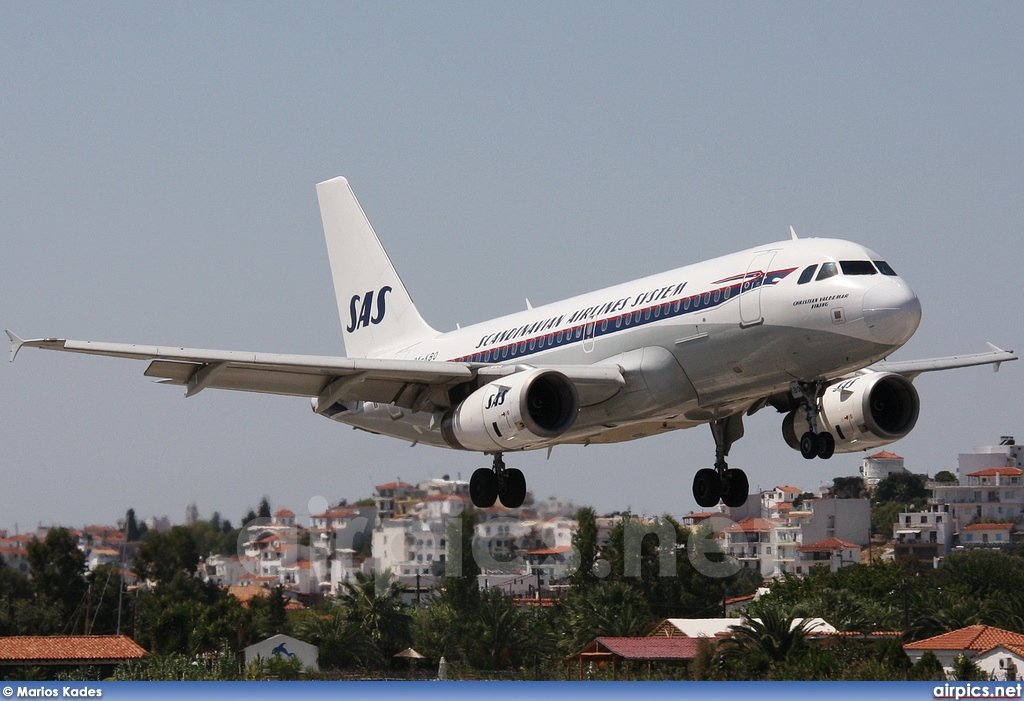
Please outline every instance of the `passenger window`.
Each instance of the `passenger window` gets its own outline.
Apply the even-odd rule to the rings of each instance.
[[[817,281],[825,280],[838,274],[838,269],[836,263],[832,262],[822,264],[821,269],[816,278]]]
[[[897,276],[897,274],[891,266],[887,262],[883,261],[875,261],[875,264],[878,269],[883,275],[892,276]]]
[[[800,276],[798,280],[798,284],[801,285],[806,284],[812,280],[815,272],[817,269],[817,263],[804,269]]]
[[[841,261],[840,265],[844,274],[852,276],[855,275],[874,275],[878,273],[870,261]]]

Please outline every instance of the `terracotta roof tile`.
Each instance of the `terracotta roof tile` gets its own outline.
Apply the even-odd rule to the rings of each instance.
[[[65,662],[71,664],[91,664],[114,663],[141,658],[147,652],[127,636],[112,635],[104,636],[16,636],[0,637],[0,664],[59,664]]]
[[[797,549],[801,552],[834,552],[834,551],[861,547],[856,544],[833,537],[827,539],[804,545]]]
[[[560,546],[558,547],[552,547],[533,550],[526,552],[526,555],[550,555],[567,553],[573,550],[572,546]]]
[[[965,526],[960,530],[1011,530],[1015,524],[1010,523],[978,523]]]
[[[868,456],[868,459],[903,459],[902,457],[888,451],[883,451],[878,452],[872,455]]]
[[[777,528],[778,523],[766,519],[754,517],[750,517],[742,520],[730,526],[725,530],[728,532],[766,532]]]
[[[905,645],[906,650],[967,650],[986,651],[997,645],[1024,645],[1024,635],[986,625],[974,625]]]
[[[999,475],[1004,476],[1019,476],[1024,475],[1024,470],[1011,467],[1003,467],[999,468],[991,468],[971,473],[967,476],[974,477],[991,477]]]
[[[692,659],[696,656],[699,639],[695,638],[675,637],[645,637],[641,638],[627,637],[600,637],[596,640],[609,651],[626,659],[649,660],[683,660]]]

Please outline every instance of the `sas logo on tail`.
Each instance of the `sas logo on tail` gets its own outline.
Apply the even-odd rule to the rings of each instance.
[[[363,295],[353,295],[350,301],[350,322],[345,331],[350,333],[358,329],[367,327],[371,324],[375,325],[380,323],[386,315],[386,294],[392,291],[392,287],[386,286],[375,292],[370,290]]]

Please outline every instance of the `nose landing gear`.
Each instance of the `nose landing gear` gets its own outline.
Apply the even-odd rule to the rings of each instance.
[[[827,431],[820,431],[818,424],[819,411],[818,401],[823,392],[824,388],[820,382],[812,383],[792,383],[791,388],[791,393],[800,403],[805,413],[806,421],[809,428],[800,438],[799,447],[802,456],[808,460],[816,458],[829,459],[834,455],[836,444],[834,436]]]

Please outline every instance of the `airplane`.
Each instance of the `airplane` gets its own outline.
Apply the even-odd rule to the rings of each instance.
[[[474,506],[520,508],[528,491],[522,470],[505,466],[503,454],[570,444],[615,443],[707,424],[715,441],[715,463],[696,472],[691,490],[700,507],[744,505],[750,488],[744,471],[727,465],[730,447],[744,435],[743,419],[769,406],[783,414],[783,440],[808,460],[887,445],[910,433],[918,420],[920,399],[912,381],[922,372],[1014,361],[1018,355],[989,344],[988,352],[916,361],[881,362],[911,339],[921,320],[921,304],[912,289],[881,256],[854,242],[824,238],[790,238],[588,293],[442,333],[424,322],[345,178],[337,176],[316,186],[345,348],[345,358],[194,349],[47,338],[25,341],[9,330],[11,361],[26,347],[150,361],[143,374],[165,384],[184,386],[187,398],[212,388],[308,397],[316,414],[377,434],[442,447],[491,455],[492,465],[475,470],[469,484]]]

